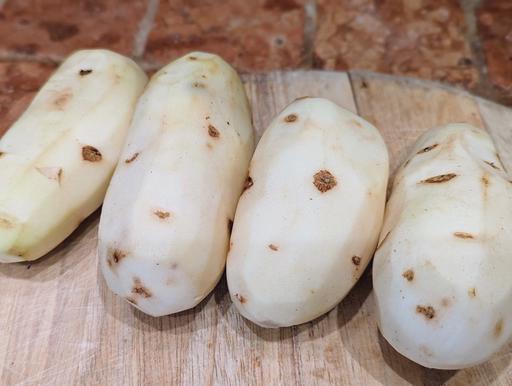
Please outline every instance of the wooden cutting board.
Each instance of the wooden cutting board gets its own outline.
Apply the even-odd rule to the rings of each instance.
[[[426,369],[406,359],[391,348],[378,332],[374,315],[370,267],[341,304],[323,317],[304,325],[276,330],[262,329],[244,320],[232,307],[224,277],[214,292],[195,309],[167,317],[153,318],[137,311],[108,290],[97,269],[96,240],[99,212],[95,212],[69,238],[46,257],[36,262],[0,266],[0,385],[266,385],[454,385],[512,385],[511,344],[486,363],[468,370],[442,371]],[[403,161],[413,141],[426,129],[451,122],[467,122],[487,129],[495,141],[505,167],[512,172],[512,110],[439,84],[362,72],[343,73],[312,71],[297,71],[245,76],[247,91],[252,102],[255,127],[259,136],[273,116],[295,98],[306,95],[327,97],[344,107],[358,113],[378,127],[383,135],[390,151],[392,172]]]

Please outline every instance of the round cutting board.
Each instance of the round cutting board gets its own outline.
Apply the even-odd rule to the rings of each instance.
[[[96,250],[99,210],[89,218],[62,244],[38,262],[0,266],[0,385],[7,385],[270,385],[468,385],[512,385],[511,344],[486,363],[466,370],[444,371],[426,369],[406,359],[392,349],[378,332],[374,314],[370,267],[341,304],[324,316],[310,323],[290,328],[264,329],[246,321],[233,309],[224,277],[213,293],[194,309],[174,315],[158,318],[147,316],[110,292],[98,272]],[[379,128],[390,151],[392,173],[404,159],[414,140],[427,129],[451,122],[466,122],[487,129],[493,137],[505,168],[512,172],[512,110],[440,84],[363,72],[346,73],[313,71],[297,71],[250,75],[244,78],[248,95],[252,102],[255,127],[259,137],[273,116],[295,98],[308,95],[326,97],[346,108],[358,113]]]

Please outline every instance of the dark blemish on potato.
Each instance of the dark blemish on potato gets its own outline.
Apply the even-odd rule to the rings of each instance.
[[[237,293],[236,292],[235,296],[240,303],[242,304],[246,303],[247,299],[244,296]]]
[[[319,172],[315,173],[313,183],[318,190],[322,193],[324,193],[333,188],[337,185],[337,183],[336,179],[329,171],[325,170],[320,170]]]
[[[132,304],[135,305],[137,305],[137,301],[133,298],[132,297],[128,297],[127,299],[126,297],[126,301],[127,301]]]
[[[8,228],[6,229],[13,228],[14,226],[14,224],[10,221],[4,218],[0,218],[0,228]]]
[[[362,128],[363,127],[361,123],[358,121],[354,119],[350,121],[350,123],[359,128]]]
[[[458,176],[454,173],[450,173],[448,174],[444,174],[436,176],[420,181],[420,183],[441,183],[449,181]]]
[[[98,149],[92,146],[87,145],[87,146],[82,147],[82,157],[85,161],[92,162],[98,162],[102,160],[102,155]]]
[[[468,290],[468,296],[472,298],[476,297],[476,289],[477,288],[473,287]]]
[[[298,117],[296,114],[291,114],[287,115],[284,119],[285,122],[289,123],[297,121]]]
[[[430,146],[428,146],[418,151],[416,154],[422,154],[428,152],[432,150],[438,146],[438,144],[434,144]]]
[[[233,220],[229,218],[228,217],[227,224],[228,234],[231,235],[233,227]]]
[[[364,80],[361,82],[361,88],[365,89],[369,87],[367,82]]]
[[[53,102],[54,105],[59,109],[63,109],[67,103],[68,103],[72,96],[72,94],[68,92],[64,92],[56,98]]]
[[[220,135],[219,131],[212,125],[208,125],[208,132],[209,136],[213,137],[214,138],[218,138]]]
[[[226,121],[227,125],[230,125],[230,122],[228,121]]]
[[[126,162],[124,163],[129,164],[136,160],[139,155],[139,152],[137,152],[134,154],[129,158],[124,161]]]
[[[92,73],[94,71],[91,69],[82,69],[79,71],[79,75],[82,76],[86,76]]]
[[[243,187],[243,192],[244,192],[253,186],[253,181],[252,177],[248,176],[246,179],[246,180]]]
[[[0,151],[0,158],[2,158],[5,154],[5,153]]]
[[[193,87],[198,88],[205,88],[205,85],[203,83],[199,82],[194,82],[193,85]]]
[[[36,168],[37,171],[47,178],[53,180],[60,182],[61,177],[62,173],[62,168],[54,167],[44,167],[40,168]]]
[[[503,331],[503,327],[504,322],[503,319],[500,319],[495,325],[493,330],[493,334],[495,338],[499,338]]]
[[[205,120],[209,120],[210,118],[210,116],[206,116],[205,119]]]
[[[30,264],[29,263],[26,267],[27,271],[28,270],[30,269],[32,265]]]
[[[362,261],[361,257],[354,255],[351,259],[353,264],[356,266],[359,266],[361,263],[361,259]]]
[[[402,275],[408,282],[413,281],[414,277],[414,271],[411,269],[407,269]]]
[[[407,167],[409,164],[411,160],[409,158],[408,161],[407,159],[403,165],[403,168]]]
[[[388,231],[384,238],[383,238],[379,244],[378,243],[377,249],[381,248],[381,247],[385,242],[388,238],[389,234],[390,236],[391,231]]]
[[[488,187],[490,183],[489,180],[486,175],[483,175],[481,179],[482,182],[484,186],[484,188],[487,188]]]
[[[159,219],[164,220],[170,217],[170,212],[161,210],[156,210],[153,212]]]
[[[117,264],[124,258],[126,257],[126,253],[118,249],[114,249],[111,256],[114,263]]]
[[[426,319],[433,319],[435,316],[435,311],[433,307],[431,306],[424,306],[418,305],[416,308],[416,312],[424,315]]]
[[[206,145],[209,150],[212,150],[213,149],[213,145],[212,144],[208,142]]]
[[[279,247],[273,244],[270,244],[269,243],[268,248],[274,251],[278,251],[279,248],[277,248]]]
[[[453,236],[464,239],[472,239],[476,238],[471,234],[466,232],[454,232]]]
[[[178,263],[174,263],[176,262],[172,263],[170,267],[172,270],[176,270],[178,267]]]
[[[135,277],[133,279],[133,283],[132,292],[133,294],[140,295],[145,298],[149,298],[153,296],[150,290],[143,286],[139,278]]]
[[[487,164],[493,168],[494,169],[499,170],[501,169],[497,166],[496,166],[494,162],[487,161],[483,161]]]
[[[193,61],[197,60],[197,57],[193,56],[189,56],[188,59]]]

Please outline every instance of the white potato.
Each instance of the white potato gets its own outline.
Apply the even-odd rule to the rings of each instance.
[[[100,206],[123,145],[137,99],[147,81],[147,77],[139,67],[130,59],[106,50],[83,50],[71,55],[44,85],[28,108],[0,140],[0,262],[15,262],[37,259],[52,249],[62,241],[79,225],[81,221]]]
[[[224,270],[232,221],[254,147],[254,141],[250,109],[243,86],[236,72],[217,55],[195,52],[174,61],[154,75],[138,104],[126,146],[109,188],[101,217],[99,233],[99,262],[108,286],[116,293],[144,312],[156,316],[174,313],[194,307],[214,288]]]
[[[373,279],[380,329],[383,335],[395,349],[410,359],[427,367],[443,369],[464,368],[486,360],[508,340],[512,333],[512,184],[507,179],[496,151],[487,133],[466,124],[452,124],[427,132],[415,145],[410,160],[406,162],[396,176],[381,235],[382,240],[373,264]]]
[[[237,208],[227,265],[227,279],[232,300],[242,315],[257,324],[266,327],[278,327],[294,325],[309,321],[327,312],[342,300],[359,278],[367,265],[375,249],[382,224],[388,175],[388,156],[386,147],[377,129],[363,119],[325,99],[317,98],[301,98],[291,104],[274,119],[260,141],[252,160],[246,188]]]

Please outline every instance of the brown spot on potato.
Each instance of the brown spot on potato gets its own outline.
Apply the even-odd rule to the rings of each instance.
[[[476,297],[476,289],[477,288],[473,287],[468,290],[468,296],[472,298]]]
[[[188,59],[193,61],[197,60],[197,57],[193,56],[189,56]]]
[[[278,251],[279,248],[277,248],[279,247],[273,244],[270,244],[269,243],[268,248],[274,251]]]
[[[170,217],[170,212],[162,210],[154,210],[154,215],[156,215],[159,219],[164,220]]]
[[[414,280],[414,275],[415,275],[413,270],[411,269],[407,269],[402,275],[408,282],[409,280],[409,282]]]
[[[2,158],[3,157],[5,153],[0,151],[0,158]]]
[[[213,149],[213,148],[212,144],[208,142],[206,145],[209,150]]]
[[[102,155],[100,151],[96,148],[92,146],[88,145],[83,147],[82,148],[82,157],[85,161],[92,162],[98,162],[102,160]]]
[[[194,88],[204,88],[206,87],[205,84],[204,84],[200,82],[194,82],[193,85]]]
[[[205,119],[205,120],[209,120],[210,118],[210,116],[206,116]]]
[[[454,173],[447,173],[449,174],[444,174],[436,176],[420,181],[420,183],[441,183],[449,181],[458,176]]]
[[[243,192],[244,192],[253,186],[253,180],[251,176],[248,176],[246,179],[246,180],[243,187]]]
[[[482,183],[484,186],[484,188],[487,188],[490,184],[490,183],[486,175],[483,175],[481,179]]]
[[[286,122],[287,123],[291,123],[297,121],[298,117],[296,114],[290,114],[288,115],[284,118],[285,123]]]
[[[106,261],[109,267],[109,268],[113,269],[113,267],[119,263],[122,259],[126,257],[126,253],[123,251],[119,249],[112,249],[108,251],[108,256]]]
[[[469,233],[465,232],[454,232],[454,234],[453,235],[458,238],[467,239],[474,239],[475,237],[475,236]]]
[[[450,306],[451,302],[450,299],[446,298],[442,298],[441,300],[441,304],[443,307],[447,307]]]
[[[361,82],[361,88],[365,89],[369,87],[368,83],[364,80]]]
[[[351,259],[352,263],[356,266],[359,266],[361,263],[361,259],[362,261],[361,257],[354,255],[354,257],[353,255]]]
[[[214,138],[218,138],[220,135],[219,131],[212,125],[210,123],[208,126],[208,132],[209,136],[213,137]]]
[[[493,334],[495,338],[499,338],[503,331],[504,323],[503,319],[501,318],[495,325],[493,330]]]
[[[133,305],[137,305],[137,301],[133,298],[131,297],[127,297],[126,300],[127,301]]]
[[[133,278],[133,282],[132,293],[134,294],[139,295],[145,298],[148,298],[152,297],[152,293],[149,289],[142,285],[142,283],[140,279],[136,277]]]
[[[424,315],[425,318],[430,320],[431,318],[432,320],[435,316],[435,309],[431,306],[427,306],[417,305],[416,310],[417,313]]]
[[[246,303],[247,301],[247,300],[243,295],[236,293],[235,296],[238,301],[242,304]]]
[[[178,267],[178,263],[174,262],[172,263],[171,263],[170,267],[172,270],[176,270]]]
[[[309,98],[312,98],[309,96],[301,96],[303,97],[299,97],[294,100],[294,102],[297,101]]]
[[[336,186],[337,184],[336,178],[328,171],[326,170],[321,170],[314,174],[314,176],[313,183],[318,190],[322,193],[324,193],[330,190]]]
[[[404,162],[403,167],[403,168],[407,167],[409,164],[411,160],[409,159],[408,159]]]
[[[438,146],[438,144],[434,144],[429,146],[428,146],[418,151],[416,154],[422,154],[428,152],[432,150]]]
[[[82,69],[79,71],[79,75],[82,76],[86,76],[92,73],[94,71],[91,69]]]
[[[227,224],[228,234],[231,235],[233,227],[233,220],[229,218],[227,220]]]
[[[377,250],[385,243],[388,238],[389,234],[390,236],[391,231],[388,231],[384,238],[381,240],[377,247]]]
[[[39,167],[35,169],[44,176],[49,179],[54,180],[60,182],[61,177],[62,173],[62,168],[56,167]]]
[[[493,162],[487,161],[483,161],[487,164],[493,168],[493,169],[500,170],[500,168]]]
[[[53,103],[57,108],[62,110],[67,104],[70,100],[72,96],[73,95],[69,92],[64,92],[57,96],[53,102]]]
[[[134,161],[138,158],[139,154],[139,152],[134,153],[130,158],[129,158],[125,160],[125,163],[128,164],[132,163]]]

